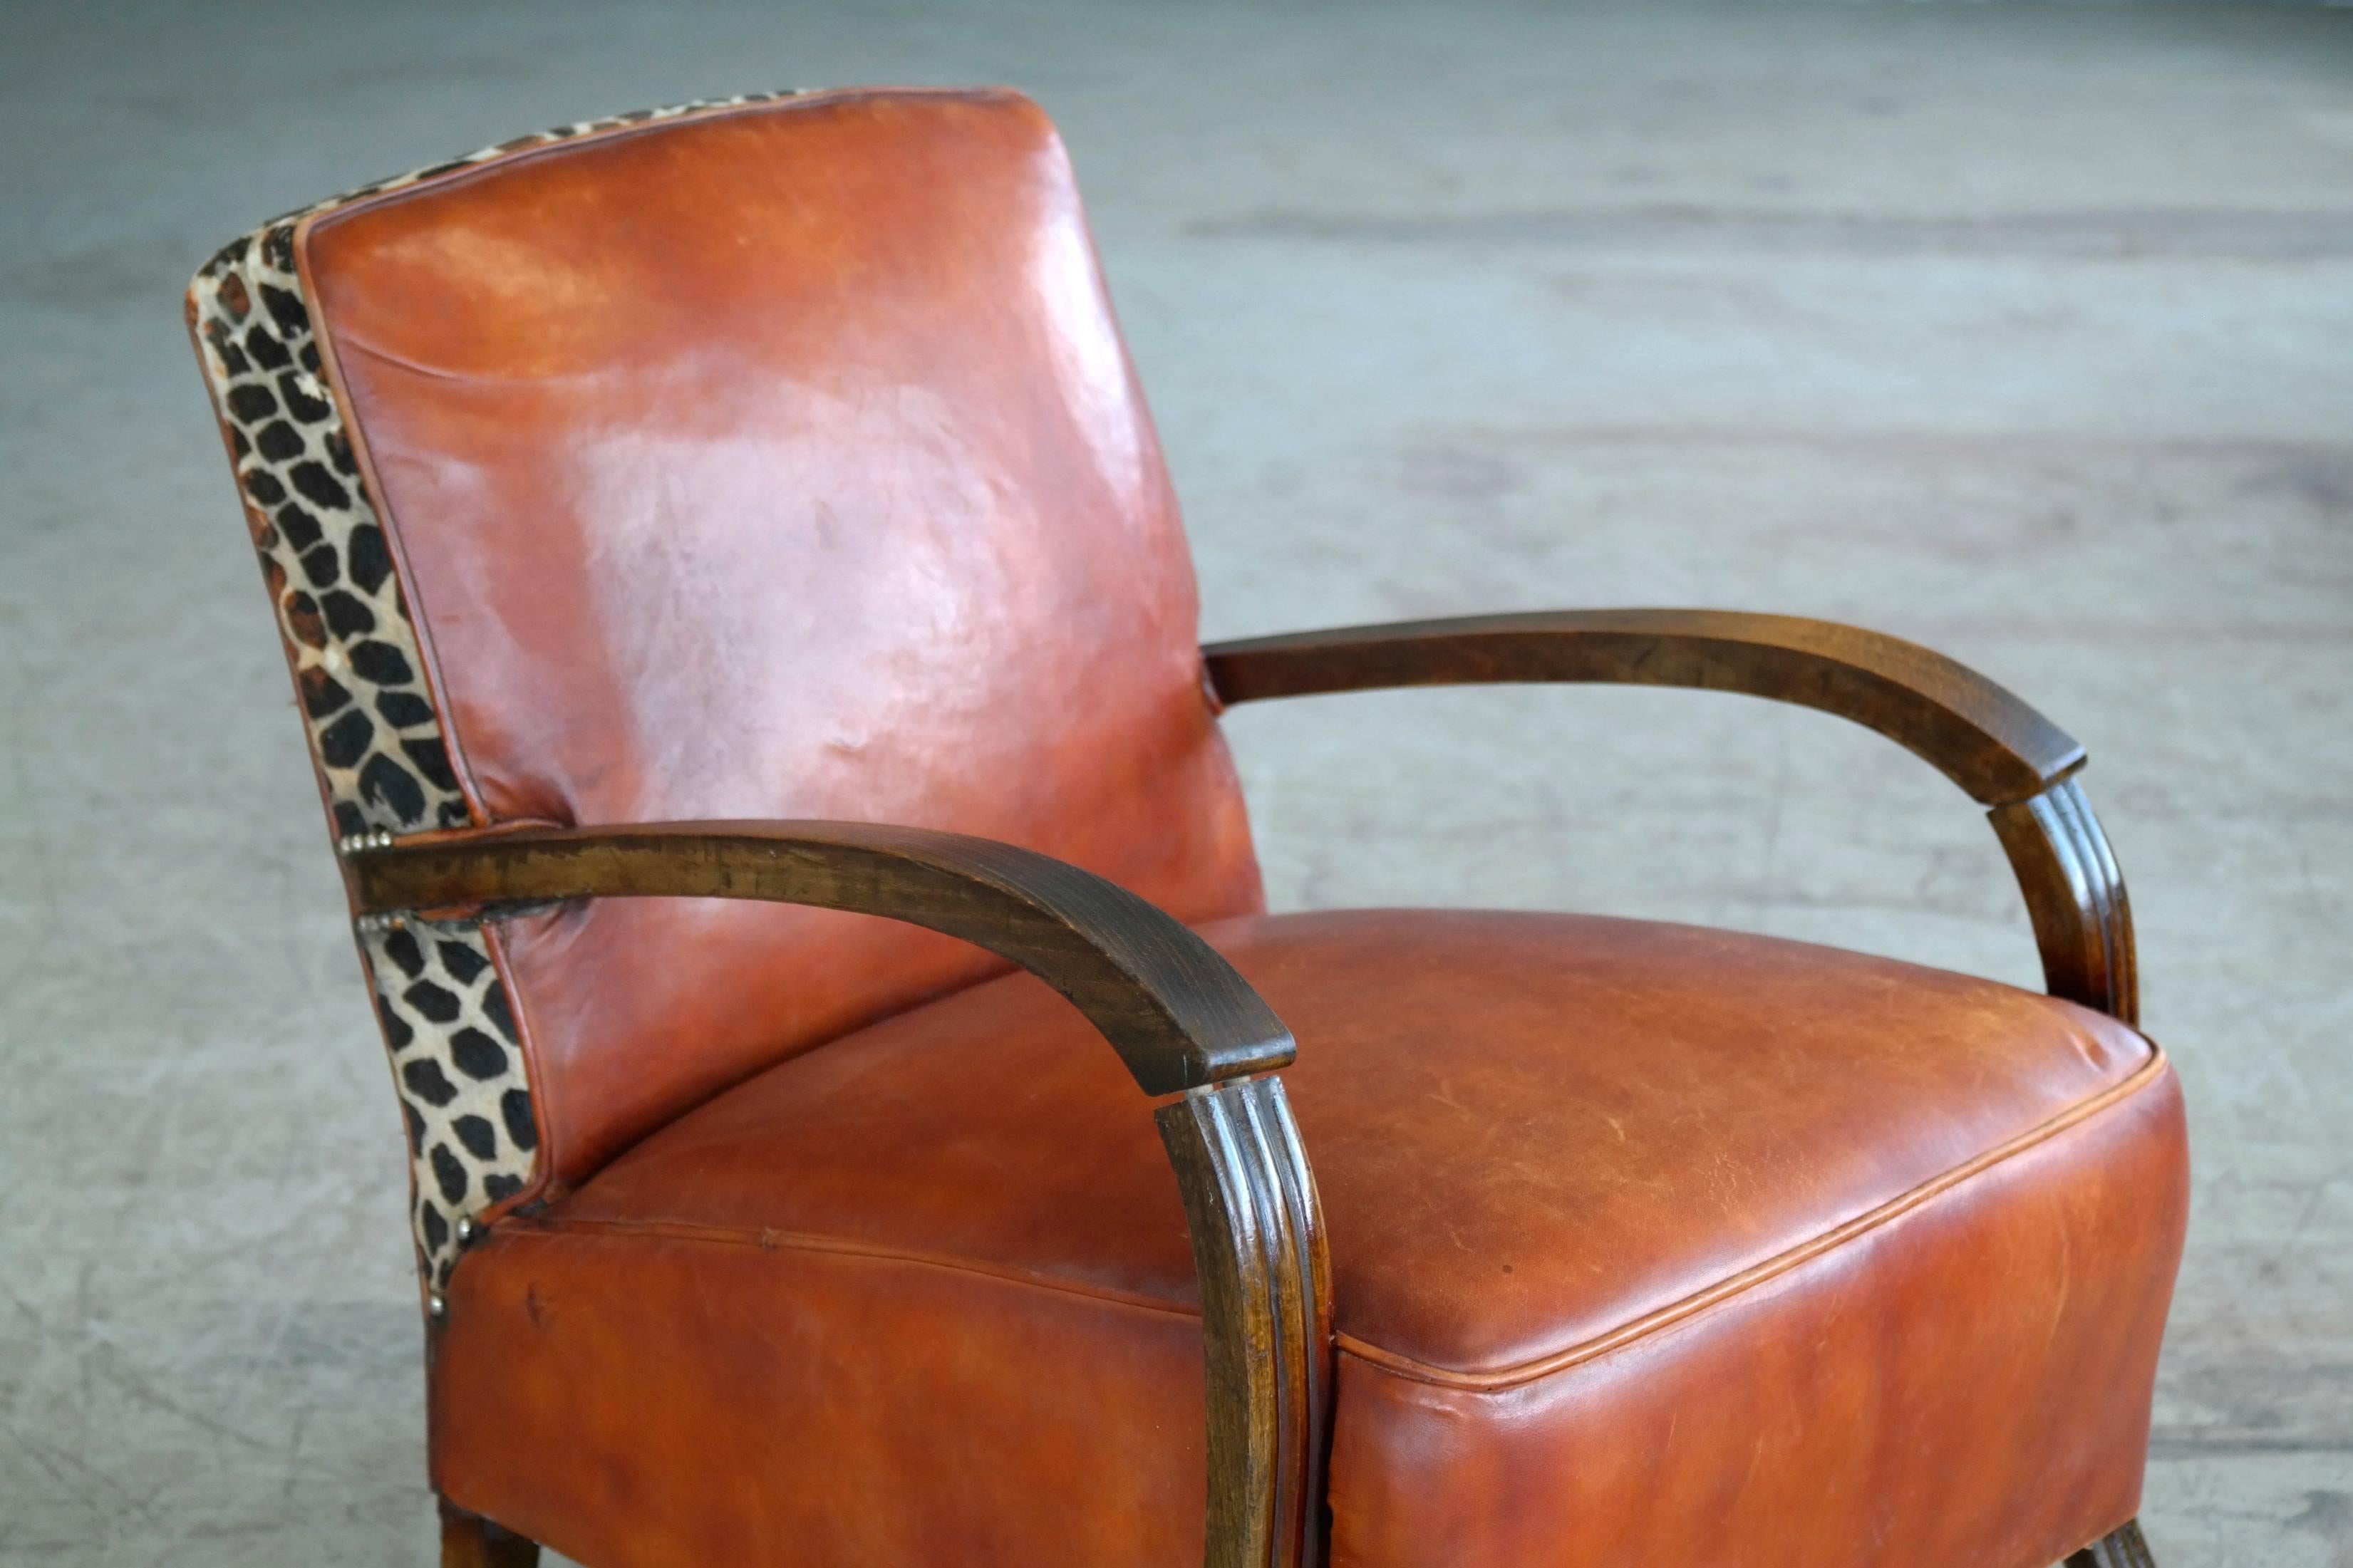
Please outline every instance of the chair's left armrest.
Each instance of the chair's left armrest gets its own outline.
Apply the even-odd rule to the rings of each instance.
[[[2030,705],[1985,676],[1927,648],[1867,629],[1796,617],[1690,608],[1544,612],[1369,626],[1222,642],[1203,648],[1209,684],[1222,702],[1393,687],[1523,682],[1639,684],[1730,691],[1812,707],[1862,724],[1915,752],[1986,807],[2016,871],[2031,917],[2051,992],[2135,1022],[2137,1005],[2131,920],[2121,874],[2074,776],[2086,761],[2083,746]]]
[[[877,915],[944,932],[989,950],[1034,973],[1073,1003],[1119,1054],[1146,1094],[1170,1094],[1290,1064],[1296,1051],[1289,1031],[1231,966],[1188,929],[1145,900],[1071,864],[1008,843],[914,827],[841,822],[742,820],[475,832],[365,849],[346,858],[362,912],[467,908],[607,897],[723,898],[791,903]]]
[[[364,837],[346,845],[345,864],[363,918],[586,898],[680,897],[748,899],[874,914],[944,932],[999,953],[1061,992],[1113,1046],[1147,1094],[1184,1094],[1155,1112],[1187,1213],[1203,1309],[1208,1390],[1208,1568],[1293,1568],[1313,1555],[1330,1390],[1330,1273],[1312,1175],[1280,1083],[1252,1075],[1290,1064],[1296,1053],[1290,1033],[1239,972],[1196,933],[1148,901],[1079,868],[1013,845],[923,828],[840,822],[718,821],[590,828],[518,828],[387,845]]]

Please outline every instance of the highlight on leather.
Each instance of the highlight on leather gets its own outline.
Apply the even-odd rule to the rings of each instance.
[[[523,1558],[522,1530],[583,1559],[920,1561],[991,1522],[1050,1538],[1029,1560],[1178,1560],[1198,1520],[1200,1348],[1208,1346],[1208,1561],[1313,1568],[1322,1553],[1401,1568],[1623,1554],[1703,1560],[1727,1514],[1663,1507],[1681,1494],[1736,1499],[1738,1533],[1770,1540],[1794,1517],[1839,1561],[1901,1538],[1924,1560],[2047,1562],[2132,1507],[2185,1197],[2178,1089],[2138,1037],[2053,1002],[1851,956],[1788,954],[1727,979],[1733,938],[1651,927],[1629,943],[1714,942],[1636,981],[1633,946],[1605,963],[1599,924],[1423,911],[1293,918],[1303,945],[1241,963],[1187,930],[1261,903],[1240,800],[1211,716],[1225,700],[1465,679],[1640,680],[1804,701],[1893,735],[1996,810],[2058,993],[2132,1017],[2130,921],[2113,859],[2072,780],[2082,749],[2009,693],[1928,652],[1852,628],[1716,612],[1588,612],[1360,628],[1198,648],[1182,532],[1051,126],[1013,93],[961,123],[882,90],[592,145],[459,180],[478,166],[603,131],[796,95],[760,95],[557,127],[290,214],[221,251],[191,287],[188,313],[288,651],[407,1125],[417,1256],[437,1314],[429,1401],[447,1561]],[[1187,1225],[1144,1138],[1065,1068],[1069,1008],[934,957],[947,938],[1019,962],[1072,1003],[1155,1094]],[[773,922],[776,901],[928,926],[861,947]],[[625,429],[668,508],[541,503],[617,494],[604,435]],[[845,582],[874,590],[816,636],[776,637],[776,604]],[[563,379],[665,392],[691,427],[551,393]],[[711,658],[670,658],[628,636],[682,604]],[[609,327],[596,378],[547,376],[547,341]],[[726,516],[743,540],[815,539],[807,557],[732,557],[692,531]],[[1311,1051],[1284,1085],[1249,1075],[1293,1063],[1261,986],[1299,1001]],[[652,298],[700,254],[681,321],[577,303]],[[739,391],[847,374],[848,393],[754,412]],[[896,1472],[903,1508],[874,1521],[838,1504]],[[849,1179],[818,1180],[827,1139],[779,1136],[797,1114],[855,1161]],[[836,823],[714,824],[741,799]],[[925,1051],[971,1075],[934,1082],[881,1069]],[[967,550],[886,549],[902,516]],[[2071,1562],[2146,1561],[2129,1525]],[[668,562],[609,548],[651,514]],[[1330,1181],[1312,1176],[1287,1106],[1295,1091]],[[1945,1007],[1960,1051],[1922,1048],[1935,995]],[[991,1423],[990,1464],[965,1466],[971,1412]],[[784,292],[799,260],[840,294]],[[714,1444],[790,1481],[706,1463]],[[587,562],[575,595],[551,590],[550,566]],[[810,702],[811,664],[856,672]],[[860,1084],[891,1084],[855,1136]],[[1087,700],[1040,703],[1076,668]],[[904,1155],[879,1195],[874,1148]],[[448,177],[417,200],[355,203]],[[966,586],[916,604],[908,583]]]
[[[1097,873],[1185,921],[1243,911],[1261,900],[1238,778],[1199,690],[1197,598],[1175,498],[1101,278],[1068,155],[1038,106],[1008,90],[848,89],[642,123],[526,151],[305,218],[292,234],[322,360],[400,573],[454,769],[482,831],[776,817],[908,824],[1023,847]],[[543,1125],[536,1195],[577,1186],[625,1149],[734,1081],[872,1020],[1000,972],[985,947],[823,909],[683,897],[582,900],[501,919],[491,940],[522,1025]]]
[[[293,253],[296,225],[356,200],[445,176],[515,153],[624,126],[794,95],[787,91],[707,100],[558,126],[357,188],[276,217],[218,250],[198,271],[186,292],[185,315],[220,426],[294,682],[315,768],[336,837],[460,828],[475,821],[459,781],[380,510],[356,460],[345,414],[325,380],[308,290]],[[412,1152],[412,1230],[423,1281],[439,1290],[457,1255],[459,1221],[481,1219],[529,1186],[536,1174],[539,1143],[524,1051],[481,923],[459,920],[406,931],[361,931],[359,942],[394,1070]]]

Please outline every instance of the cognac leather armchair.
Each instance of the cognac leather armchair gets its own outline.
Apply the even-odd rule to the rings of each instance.
[[[2137,1512],[2156,1359],[2183,1234],[2186,1150],[2176,1079],[2135,1024],[2132,928],[2121,879],[2077,783],[2082,749],[2001,688],[1915,646],[1840,626],[1723,612],[1611,610],[1436,622],[1197,646],[1195,590],[1176,508],[1051,126],[1003,91],[849,91],[738,100],[545,132],[270,222],[202,268],[188,310],[292,670],[406,1128],[445,1563],[530,1563],[543,1541],[596,1568],[661,1564],[1779,1565],[1897,1562],[1930,1568],[2145,1563]],[[1872,727],[1919,754],[1989,811],[2030,906],[2051,994],[1766,937],[1563,914],[1397,910],[1268,915],[1218,713],[1227,704],[1383,685],[1599,680],[1708,688],[1810,704]]]

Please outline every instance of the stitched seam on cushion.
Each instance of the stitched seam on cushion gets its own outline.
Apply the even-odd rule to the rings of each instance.
[[[664,1221],[610,1220],[539,1215],[508,1220],[501,1232],[559,1238],[568,1235],[645,1236],[669,1240],[748,1247],[765,1252],[789,1251],[900,1263],[976,1275],[1041,1290],[1198,1321],[1200,1310],[1136,1292],[1042,1275],[1030,1270],[974,1259],[780,1230]]]
[[[1430,1365],[1340,1332],[1333,1336],[1337,1352],[1389,1373],[1423,1383],[1489,1393],[1509,1389],[1599,1357],[1718,1306],[1894,1220],[1947,1192],[2135,1096],[2163,1075],[2168,1058],[2152,1040],[2147,1059],[2127,1078],[1991,1150],[1869,1211],[1702,1290],[1574,1346],[1494,1373],[1476,1373]],[[976,1260],[774,1229],[654,1221],[538,1216],[512,1216],[501,1223],[499,1233],[556,1239],[568,1236],[644,1236],[670,1240],[858,1258],[972,1274],[1049,1292],[1198,1321],[1200,1310],[1158,1299]]]
[[[1334,1335],[1337,1351],[1365,1363],[1416,1382],[1482,1392],[1502,1392],[1599,1358],[1697,1316],[1888,1224],[1951,1190],[2137,1095],[2165,1074],[2167,1058],[2152,1040],[2148,1059],[2130,1076],[2007,1142],[1808,1240],[1679,1300],[1575,1345],[1491,1373],[1471,1373],[1436,1366],[1340,1332]]]

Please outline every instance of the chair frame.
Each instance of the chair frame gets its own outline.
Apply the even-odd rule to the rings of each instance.
[[[903,826],[781,820],[351,837],[340,844],[355,910],[375,924],[562,900],[633,896],[755,899],[881,915],[972,941],[1039,976],[1074,1004],[1121,1057],[1147,1096],[1176,1096],[1154,1112],[1185,1203],[1202,1298],[1208,1393],[1208,1568],[1319,1568],[1324,1548],[1324,1467],[1329,1439],[1332,1306],[1328,1260],[1312,1171],[1275,1072],[1296,1057],[1292,1037],[1244,980],[1200,938],[1143,899],[1052,858],[987,840]],[[2133,1024],[2138,1019],[2133,930],[2123,878],[2077,779],[2084,748],[2005,688],[1940,655],[1886,635],[1816,620],[1723,611],[1634,609],[1553,612],[1365,626],[1226,642],[1203,648],[1208,686],[1220,703],[1380,688],[1519,682],[1637,684],[1732,691],[1812,707],[1870,727],[1923,757],[1986,808],[2027,903],[2050,993]],[[443,1568],[528,1568],[539,1552],[531,1542],[444,1503]],[[2066,1568],[2155,1568],[2136,1521],[2069,1556]]]

